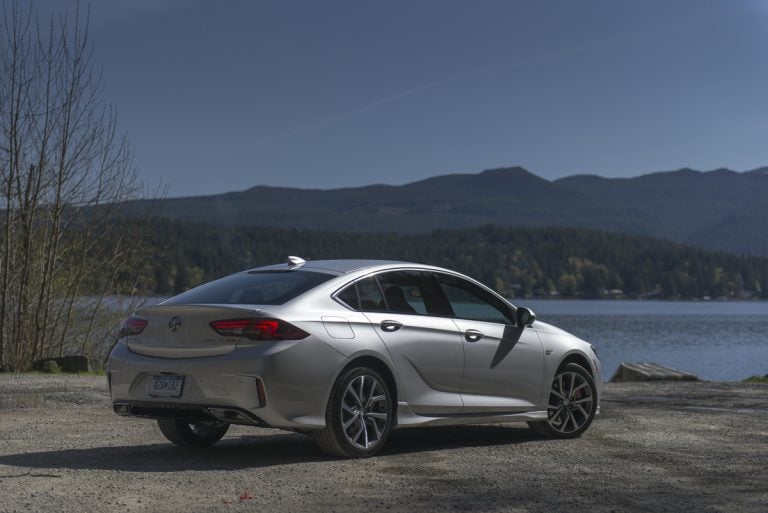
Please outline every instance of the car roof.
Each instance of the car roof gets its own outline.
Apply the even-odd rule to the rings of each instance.
[[[327,259],[325,260],[312,260],[297,264],[289,262],[255,268],[243,272],[258,272],[304,270],[333,274],[338,277],[353,273],[364,275],[373,271],[403,268],[414,269],[419,269],[442,272],[459,276],[484,288],[514,307],[510,302],[487,286],[476,280],[452,270],[436,266],[405,261],[365,259]],[[294,263],[297,257],[290,257]],[[357,279],[354,276],[348,279]]]
[[[428,268],[433,268],[435,267],[410,262],[387,260],[359,259],[330,259],[326,260],[311,260],[299,265],[287,263],[265,266],[252,269],[247,272],[260,271],[275,271],[297,269],[310,270],[341,275],[365,269],[383,268],[393,266],[414,266]]]

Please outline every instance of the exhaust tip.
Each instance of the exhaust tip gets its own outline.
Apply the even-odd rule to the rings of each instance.
[[[117,402],[113,403],[113,412],[118,415],[127,416],[131,415],[131,404],[127,402]]]
[[[235,424],[258,425],[260,422],[237,410],[224,408],[213,408],[209,407],[204,409],[207,413],[224,422]]]

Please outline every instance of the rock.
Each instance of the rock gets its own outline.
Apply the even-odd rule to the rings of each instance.
[[[56,358],[48,358],[37,360],[33,363],[33,369],[38,371],[47,372],[54,366],[47,362],[51,362],[59,367],[62,372],[68,372],[72,373],[81,372],[96,372],[100,370],[101,366],[99,361],[82,355],[72,355]]]
[[[698,381],[699,379],[696,375],[664,366],[656,363],[638,363],[622,362],[610,380],[612,382],[639,381],[666,380],[675,380]]]

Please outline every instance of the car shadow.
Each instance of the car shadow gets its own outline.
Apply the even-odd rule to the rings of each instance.
[[[495,368],[509,353],[519,341],[525,328],[524,326],[519,326],[507,325],[504,330],[502,338],[490,365],[491,369]]]
[[[512,427],[505,425],[468,425],[466,426],[454,426],[423,428],[403,429],[392,432],[386,445],[379,454],[384,455],[391,455],[432,451],[520,444],[545,440],[539,433],[521,426],[517,427]]]
[[[134,472],[172,472],[188,470],[231,470],[317,462],[329,462],[339,459],[328,456],[321,452],[311,436],[286,433],[284,434],[244,436],[236,438],[226,438],[213,447],[203,448],[181,448],[168,443],[143,445],[92,447],[4,455],[0,456],[0,464],[19,467],[52,469],[99,470],[112,470]],[[383,457],[430,451],[526,443],[543,439],[528,429],[500,426],[478,425],[395,430],[379,455]]]

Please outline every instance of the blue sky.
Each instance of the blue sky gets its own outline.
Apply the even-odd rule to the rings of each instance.
[[[487,168],[520,165],[547,179],[582,173],[621,177],[684,167],[706,170],[721,167],[744,170],[768,165],[768,0],[701,0],[463,1],[441,0],[397,1],[322,1],[103,0],[91,3],[91,30],[96,62],[104,71],[105,99],[117,106],[121,128],[128,133],[143,180],[167,185],[169,197],[240,190],[259,184],[315,188],[404,183],[439,174],[480,171]],[[75,0],[46,0],[35,3],[43,14],[75,5]]]

